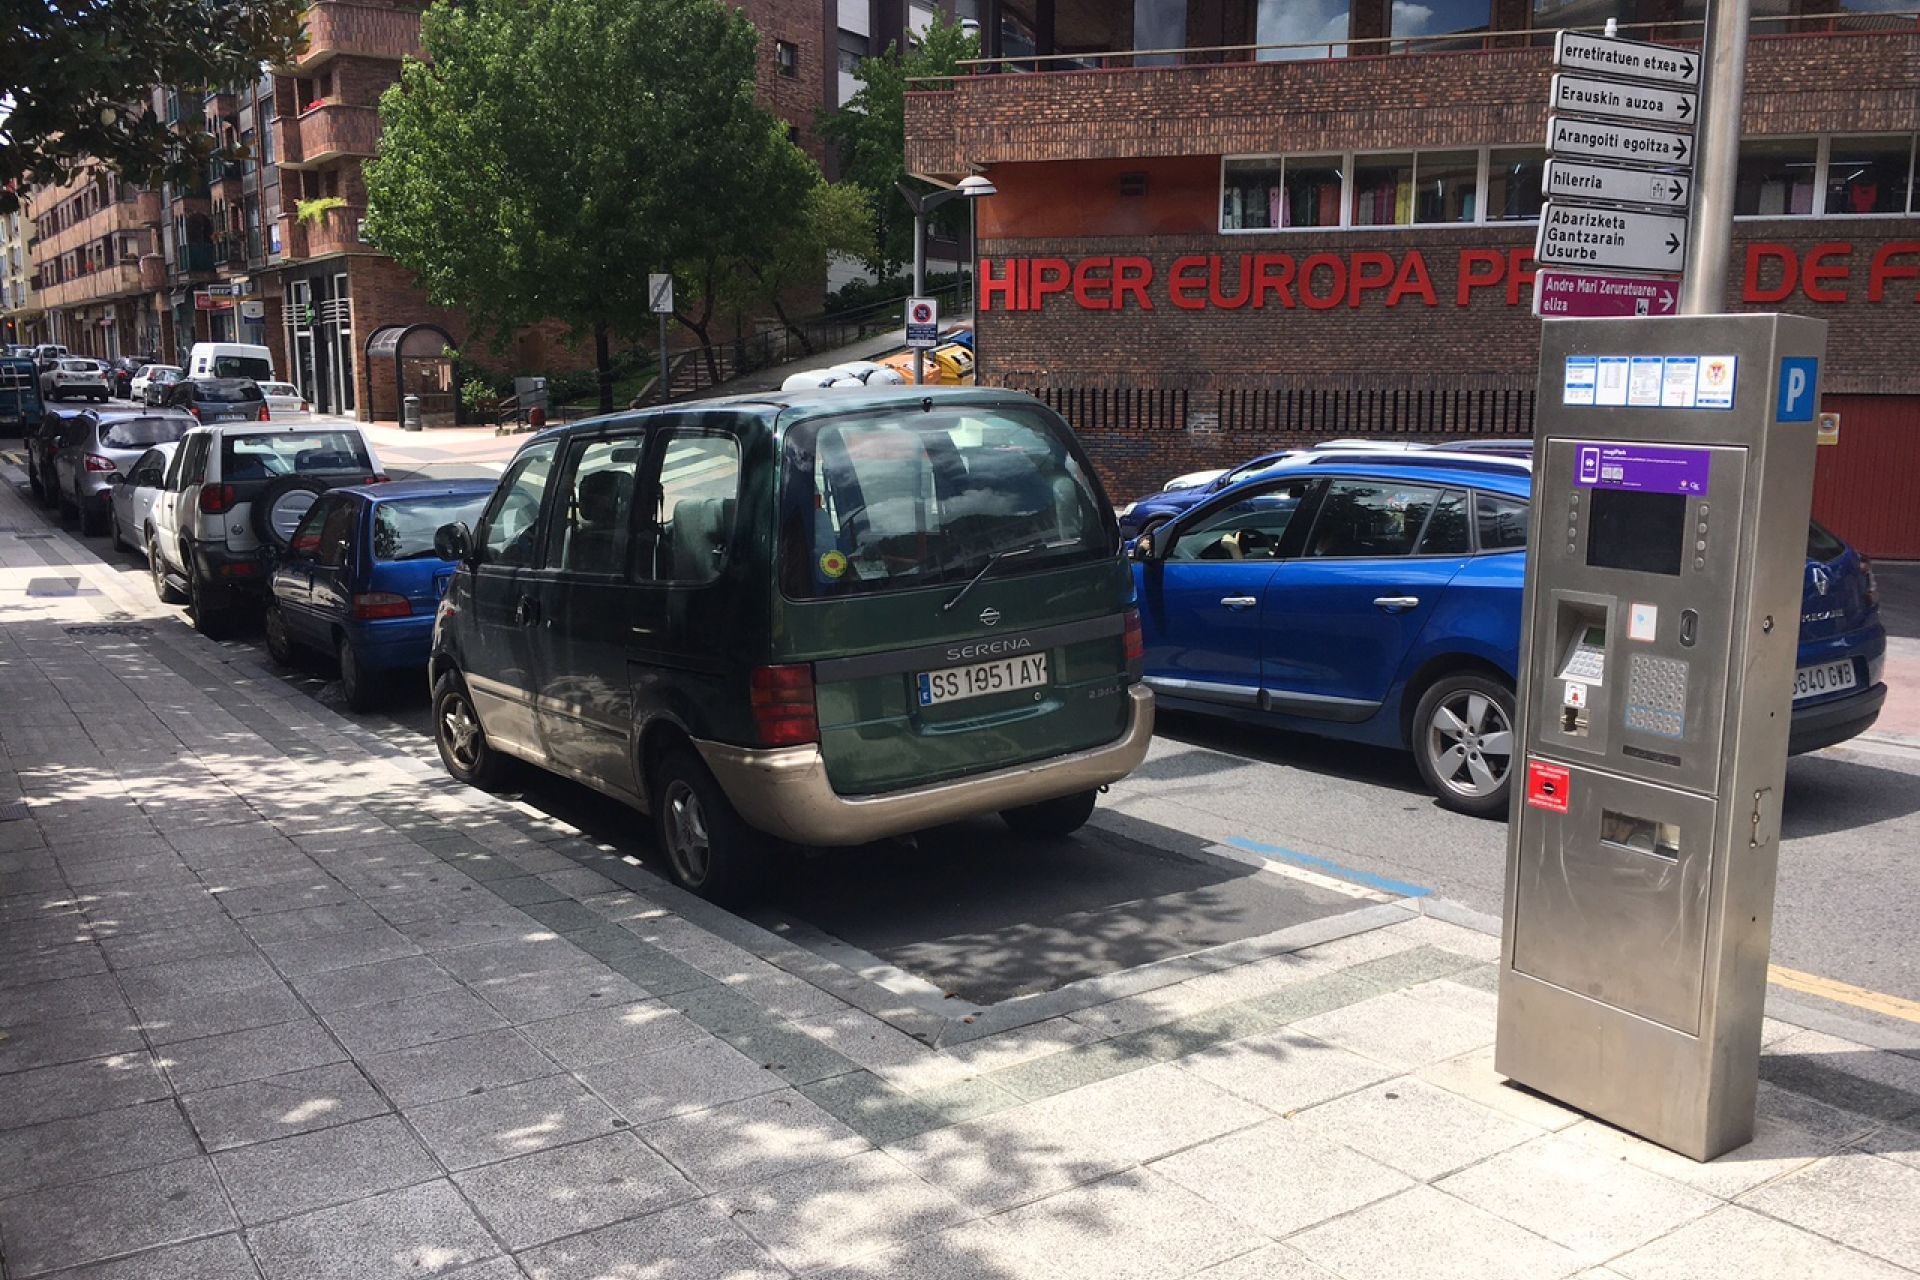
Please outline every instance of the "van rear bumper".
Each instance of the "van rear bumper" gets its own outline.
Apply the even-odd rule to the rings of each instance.
[[[695,746],[744,821],[769,835],[807,845],[828,846],[854,845],[1085,791],[1122,779],[1140,765],[1150,745],[1154,720],[1153,695],[1142,682],[1130,686],[1128,727],[1120,737],[1099,747],[933,785],[873,796],[847,797],[833,792],[818,745],[760,750],[698,740]]]

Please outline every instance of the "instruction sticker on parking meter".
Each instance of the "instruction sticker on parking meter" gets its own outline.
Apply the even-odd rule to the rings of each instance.
[[[1570,781],[1569,767],[1531,759],[1528,762],[1526,798],[1528,806],[1563,814],[1569,811]]]
[[[1579,487],[1629,490],[1689,495],[1707,493],[1710,482],[1711,453],[1699,448],[1626,444],[1580,444],[1575,481]]]
[[[1591,356],[1568,356],[1565,361],[1563,389],[1563,404],[1570,406],[1590,406],[1595,404],[1598,369],[1598,359]]]

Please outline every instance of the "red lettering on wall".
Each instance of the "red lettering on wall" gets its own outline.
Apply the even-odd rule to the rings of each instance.
[[[1345,261],[1337,255],[1323,253],[1309,256],[1301,265],[1299,271],[1302,300],[1309,309],[1328,310],[1340,305],[1346,293],[1347,270]],[[1314,273],[1323,268],[1331,275],[1332,289],[1323,295],[1314,291]]]
[[[1295,303],[1290,286],[1295,276],[1296,264],[1291,254],[1256,254],[1252,260],[1253,290],[1253,306],[1264,309],[1266,296],[1270,291],[1283,309],[1294,309]],[[1246,268],[1243,258],[1243,281]]]
[[[1073,272],[1066,260],[1061,258],[1041,258],[1033,260],[1033,285],[1030,304],[1036,309],[1043,308],[1047,297],[1054,294],[1066,292],[1071,284]]]
[[[1073,293],[1076,304],[1083,309],[1106,309],[1111,306],[1111,258],[1100,256],[1080,260],[1073,268]]]
[[[1536,272],[1536,266],[1531,248],[1516,248],[1509,251],[1507,269],[1507,302],[1509,306],[1520,305],[1524,299],[1531,306],[1532,287]]]
[[[1015,283],[1018,261],[1006,262],[1004,276],[996,280],[994,274],[994,264],[992,259],[983,257],[980,262],[980,305],[982,311],[994,310],[996,298],[1001,300],[1000,310],[1014,310]]]
[[[1914,279],[1920,276],[1920,264],[1893,265],[1891,259],[1898,255],[1913,257],[1920,256],[1920,241],[1886,243],[1876,252],[1870,268],[1867,301],[1877,303],[1884,300],[1885,282],[1890,279]],[[1914,301],[1920,304],[1920,293],[1916,293]]]
[[[1825,304],[1846,303],[1847,297],[1845,283],[1849,278],[1852,247],[1850,243],[1821,244],[1806,253],[1802,275],[1802,291],[1809,300]],[[1842,287],[1838,289],[1825,288],[1828,281],[1839,281]],[[1836,260],[1833,265],[1826,265],[1828,259]]]
[[[1372,291],[1384,291],[1394,279],[1394,261],[1391,254],[1377,251],[1361,251],[1352,254],[1348,303],[1351,308],[1358,308],[1365,293]]]
[[[1203,273],[1211,261],[1213,272],[1217,275],[1219,260],[1217,256],[1210,259],[1199,255],[1188,255],[1176,259],[1170,270],[1169,291],[1170,299],[1175,307],[1188,310],[1200,310],[1206,307],[1207,279]]]
[[[1463,307],[1470,304],[1472,290],[1499,285],[1505,277],[1507,257],[1501,250],[1486,248],[1466,248],[1460,252],[1456,296],[1456,304]]]
[[[1396,307],[1407,294],[1417,295],[1428,307],[1437,306],[1437,299],[1422,253],[1418,250],[1410,250],[1402,262],[1386,302],[1387,307]]]
[[[1208,295],[1211,305],[1217,309],[1238,309],[1246,305],[1252,296],[1253,272],[1251,255],[1241,255],[1239,259],[1237,291],[1230,295],[1223,290],[1224,260],[1221,255],[1213,255],[1209,260]]]
[[[1747,248],[1742,294],[1742,301],[1749,303],[1778,303],[1790,296],[1798,283],[1799,266],[1798,257],[1794,249],[1783,243],[1751,243]],[[1761,283],[1762,271],[1769,259],[1781,264],[1781,277],[1778,286],[1764,287]]]
[[[1114,258],[1114,309],[1125,309],[1125,298],[1131,294],[1141,310],[1152,310],[1153,304],[1147,290],[1153,279],[1154,271],[1151,260],[1143,256],[1132,256]]]

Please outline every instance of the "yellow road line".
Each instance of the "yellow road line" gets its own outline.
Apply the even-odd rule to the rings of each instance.
[[[1903,1020],[1920,1023],[1920,1002],[1870,990],[1834,980],[1777,966],[1769,966],[1769,979],[1773,984]]]

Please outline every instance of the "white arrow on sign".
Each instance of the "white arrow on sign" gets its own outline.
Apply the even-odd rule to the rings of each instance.
[[[1563,30],[1557,34],[1553,64],[1586,71],[1696,88],[1700,81],[1700,58],[1693,52],[1668,46],[1604,38]]]
[[[1692,168],[1693,140],[1691,133],[1550,116],[1547,147],[1555,156],[1591,159],[1627,160],[1649,165]]]
[[[1560,266],[1655,272],[1676,272],[1682,268],[1689,223],[1684,215],[1626,211],[1550,201],[1543,205],[1535,252],[1536,261],[1542,266]]]
[[[1690,192],[1691,175],[1654,172],[1627,166],[1554,159],[1546,162],[1541,193],[1549,198],[1610,202],[1663,209],[1685,210]]]
[[[1629,121],[1691,128],[1697,112],[1697,95],[1687,91],[1652,87],[1579,75],[1557,74],[1552,77],[1550,96],[1551,109]]]

